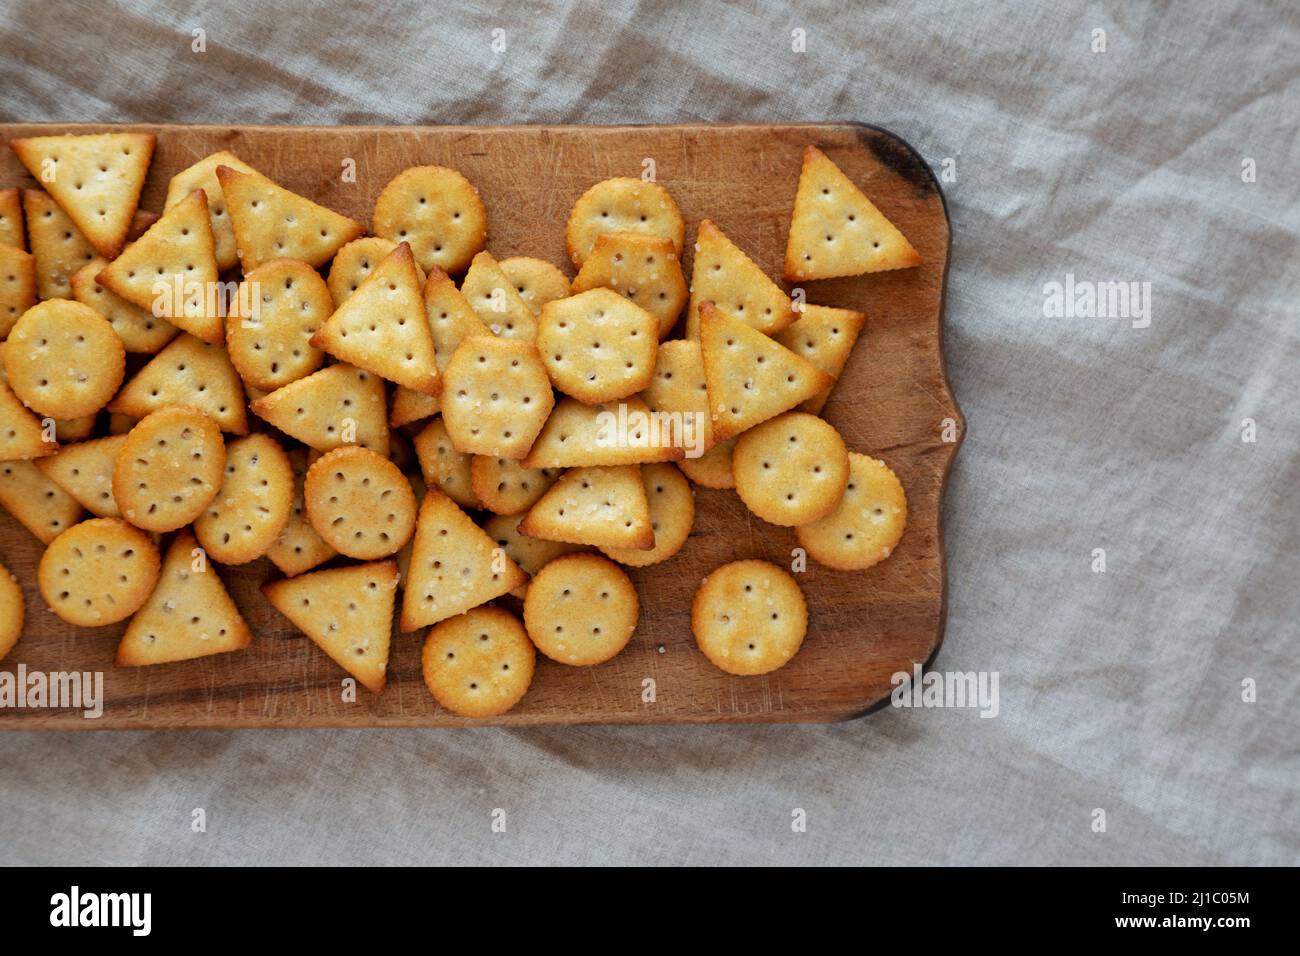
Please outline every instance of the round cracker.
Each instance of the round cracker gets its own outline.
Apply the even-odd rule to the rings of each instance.
[[[796,526],[816,521],[835,509],[843,496],[849,475],[848,451],[839,433],[823,419],[805,412],[786,412],[741,434],[734,449],[732,469],[737,494],[755,515],[775,525]]]
[[[586,404],[595,404],[627,397],[647,387],[653,377],[658,351],[658,321],[645,310],[609,289],[597,288],[544,306],[538,323],[537,346],[551,381],[560,390]]]
[[[685,457],[679,463],[681,469],[692,482],[703,487],[714,489],[729,489],[735,487],[733,471],[733,452],[739,436],[735,436],[716,445],[697,458]]]
[[[310,344],[310,339],[334,310],[333,300],[325,283],[318,273],[304,262],[291,259],[274,259],[262,264],[245,276],[243,284],[249,288],[238,295],[227,318],[226,344],[230,359],[244,383],[262,391],[272,391],[315,372],[324,363],[324,352]],[[258,298],[257,315],[245,315],[245,305],[253,295]]]
[[[304,485],[304,503],[309,523],[326,543],[344,555],[362,560],[374,560],[394,554],[405,545],[415,529],[417,505],[410,483],[397,467],[386,458],[359,446],[343,446],[321,456],[308,470]]]
[[[0,564],[0,661],[4,658],[17,642],[22,633],[25,611],[23,594],[15,578],[4,566]]]
[[[698,647],[713,664],[728,673],[739,675],[765,674],[784,666],[802,646],[807,630],[807,612],[805,598],[791,574],[768,562],[759,560],[741,560],[718,567],[704,581],[696,593],[692,605],[692,628]]]
[[[833,569],[849,571],[866,569],[889,557],[904,533],[907,521],[907,504],[905,492],[897,476],[884,462],[859,453],[849,453],[849,478],[844,495],[838,507],[819,521],[795,529],[798,543],[818,562]]]
[[[334,307],[340,307],[370,274],[378,263],[397,248],[398,243],[380,236],[369,236],[354,240],[343,247],[336,253],[330,268],[327,283]],[[426,279],[423,269],[417,263],[416,270],[422,289]]]
[[[560,557],[545,565],[530,582],[524,604],[524,620],[528,635],[543,654],[560,663],[576,666],[600,664],[614,657],[627,645],[636,626],[639,609],[637,593],[628,575],[611,561],[596,555],[579,553]]]
[[[527,692],[535,670],[535,650],[518,618],[500,607],[482,606],[434,625],[426,637],[422,654],[422,670],[426,686],[440,705],[458,715],[468,717],[487,717],[502,714],[513,708]]]
[[[477,253],[484,248],[486,237],[486,211],[476,188],[458,171],[439,166],[419,166],[406,169],[387,184],[376,200],[373,220],[374,234],[397,242],[408,242],[416,261],[425,272],[436,266],[449,273],[463,272]]]
[[[42,556],[37,572],[38,588],[50,608],[64,621],[78,626],[95,627],[124,620],[141,607],[153,591],[160,571],[160,554],[148,535],[119,518],[94,518],[73,526],[51,542]]]
[[[634,178],[619,177],[602,181],[589,188],[575,203],[566,226],[566,250],[574,264],[580,267],[591,252],[598,236],[603,233],[628,232],[653,235],[671,239],[678,256],[682,254],[686,225],[679,209],[666,189],[658,184]]]
[[[517,515],[527,511],[548,490],[558,477],[560,468],[525,468],[520,461],[492,456],[473,456],[471,464],[471,480],[474,494],[484,508],[499,515]]]
[[[39,414],[59,419],[71,419],[93,414],[105,406],[116,392],[122,381],[125,369],[125,352],[122,342],[106,319],[89,306],[66,299],[52,299],[40,303],[27,310],[14,325],[7,339],[4,360],[9,386],[24,403]]]
[[[136,527],[160,533],[177,529],[199,517],[218,492],[222,484],[226,453],[220,429],[207,415],[189,406],[170,406],[145,416],[130,432],[116,460],[113,476],[113,496],[123,517]]]
[[[688,481],[676,467],[668,462],[642,465],[642,478],[645,485],[655,539],[654,549],[648,550],[621,548],[601,548],[604,554],[622,564],[639,567],[657,564],[677,554],[685,544],[693,528],[695,515],[694,496]]]
[[[276,542],[288,521],[294,500],[294,479],[292,466],[287,455],[274,438],[265,434],[256,434],[230,442],[226,449],[225,476],[219,492],[194,523],[194,530],[200,544],[211,558],[221,563],[234,565],[247,563],[265,554]]]
[[[553,264],[537,258],[526,256],[516,256],[500,260],[498,265],[527,305],[536,314],[540,314],[541,309],[546,303],[567,297],[570,293],[570,281],[563,271]]]

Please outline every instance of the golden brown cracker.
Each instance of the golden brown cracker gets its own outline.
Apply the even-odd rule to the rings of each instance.
[[[189,405],[204,413],[219,425],[222,430],[237,435],[247,434],[248,428],[244,391],[239,377],[224,346],[209,344],[185,332],[179,336],[146,364],[121,390],[109,405],[109,411],[141,418],[154,411],[174,405]]]
[[[194,521],[194,529],[199,541],[213,559],[224,564],[236,565],[248,563],[265,554],[278,539],[288,520],[293,502],[294,480],[291,466],[286,454],[275,439],[265,434],[254,434],[231,442],[226,449],[226,463],[220,491]]]
[[[902,538],[907,523],[907,504],[905,492],[896,475],[884,462],[859,453],[850,453],[850,474],[845,492],[837,508],[818,521],[796,528],[796,537],[800,545],[819,563],[838,570],[853,571],[869,568],[890,556]]]
[[[523,300],[535,314],[540,314],[542,306],[549,302],[568,296],[570,292],[570,281],[563,271],[549,262],[530,256],[515,256],[500,260],[499,265],[502,272],[510,281]]]
[[[736,487],[732,468],[734,448],[739,436],[734,436],[715,445],[698,458],[684,457],[678,464],[683,473],[694,483],[699,486],[714,489],[728,489]]]
[[[253,412],[286,434],[319,451],[327,451],[345,444],[354,444],[385,454],[389,446],[386,398],[383,380],[374,374],[346,364],[331,365],[252,402]]]
[[[622,564],[638,567],[658,564],[677,554],[684,546],[694,526],[694,495],[688,481],[674,465],[665,462],[642,466],[642,476],[650,513],[651,526],[654,536],[654,546],[650,551],[634,548],[600,548],[606,556]]]
[[[802,646],[807,630],[807,607],[802,591],[789,573],[770,563],[758,560],[740,560],[721,566],[708,575],[696,593],[692,605],[692,628],[698,647],[713,664],[727,673],[744,676],[765,674],[784,666]]]
[[[124,620],[142,606],[152,592],[158,578],[160,563],[158,550],[148,535],[118,518],[93,518],[72,526],[52,541],[42,556],[37,572],[38,588],[47,605],[64,621],[79,626],[96,627]]]
[[[817,416],[803,412],[786,412],[747,431],[738,437],[733,456],[733,473],[737,494],[753,514],[772,524],[790,527],[817,521],[836,508],[844,494],[849,474],[848,453],[842,438],[832,426]]]
[[[672,430],[672,444],[683,449],[685,458],[698,458],[713,445],[712,420],[709,411],[707,389],[701,350],[698,341],[681,339],[661,342],[658,349],[654,374],[641,395],[649,409],[659,414]]]
[[[585,546],[530,537],[519,532],[517,527],[521,518],[517,515],[493,515],[482,527],[493,539],[519,566],[528,576],[533,575],[549,562],[562,555],[591,550]],[[509,592],[514,596],[521,599],[525,596],[527,587],[526,583]]]
[[[491,456],[473,456],[470,467],[471,484],[474,496],[484,508],[500,515],[516,515],[527,511],[555,481],[558,476],[558,469],[533,469],[524,467],[519,461]]]
[[[124,374],[125,356],[122,344],[108,321],[88,306],[69,300],[60,299],[43,302],[25,312],[14,325],[5,344],[4,357],[6,379],[13,392],[30,408],[39,414],[59,419],[71,419],[92,414],[104,407],[116,392]]]
[[[648,385],[653,374],[656,357],[658,324],[648,312],[609,289],[599,288],[545,305],[538,322],[537,347],[552,383],[561,391],[587,404],[598,404],[633,395]]]
[[[267,556],[286,576],[295,576],[332,558],[337,552],[320,538],[305,517],[303,502],[303,485],[308,465],[308,451],[300,448],[289,452],[288,456],[294,477],[294,492],[289,517],[280,536],[267,552]]]
[[[25,460],[55,454],[58,450],[57,433],[47,429],[46,424],[24,405],[5,382],[0,382],[0,461]]]
[[[458,451],[517,459],[525,457],[545,423],[554,403],[551,385],[536,347],[532,343],[489,336],[472,336],[462,341],[445,372],[441,404],[448,433]]]
[[[30,461],[0,461],[0,505],[41,541],[47,544],[78,521],[83,511],[77,500],[49,478]]]
[[[96,277],[108,263],[97,257],[76,272],[71,279],[72,294],[75,299],[93,309],[108,321],[127,352],[155,354],[179,333],[178,327],[146,310],[122,298],[97,281]]]
[[[4,339],[22,314],[33,306],[37,299],[37,277],[35,256],[19,248],[0,243],[0,339]]]
[[[400,173],[384,187],[376,201],[373,218],[373,230],[376,235],[398,242],[408,242],[421,267],[427,271],[436,267],[450,273],[459,273],[466,269],[474,255],[483,248],[487,229],[486,211],[476,188],[459,172],[445,167],[429,165],[409,168]]]
[[[26,250],[26,246],[22,212],[22,197],[19,188],[0,189],[0,245],[7,245],[20,250]]]
[[[70,218],[47,193],[39,190],[26,190],[22,195],[29,235],[30,250],[35,258],[38,298],[43,299],[72,298],[71,277],[81,268],[96,258],[95,248],[80,232]]]
[[[447,432],[445,424],[441,418],[436,418],[425,426],[413,440],[423,478],[430,485],[437,487],[464,508],[478,508],[483,507],[472,486],[471,468],[472,455],[457,451]]]
[[[679,256],[683,250],[685,226],[681,213],[668,191],[659,184],[628,177],[617,177],[598,182],[587,190],[575,203],[566,226],[566,250],[575,266],[581,267],[592,251],[598,236],[605,233],[631,232],[670,239]]]
[[[112,477],[117,457],[126,441],[126,435],[118,435],[62,446],[58,454],[37,460],[37,468],[97,517],[119,517],[120,513],[112,493]]]
[[[800,319],[772,337],[778,342],[815,365],[834,379],[838,379],[866,322],[865,314],[858,311],[809,304],[804,306]],[[802,403],[798,409],[819,415],[831,392],[829,388]]]
[[[524,620],[528,635],[540,651],[552,660],[571,666],[591,666],[610,660],[626,647],[635,630],[639,613],[639,602],[636,590],[626,573],[608,559],[593,554],[572,554],[555,559],[540,570],[530,583],[524,605]]]
[[[602,547],[638,549],[648,551],[654,547],[655,541],[645,489],[638,466],[574,468],[565,472],[528,512],[517,527],[522,534],[549,540]]]
[[[12,650],[22,634],[25,615],[24,598],[16,579],[4,566],[0,564],[0,662]]]
[[[325,281],[306,263],[289,259],[269,260],[246,275],[226,318],[226,347],[232,364],[245,384],[268,393],[315,372],[324,364],[324,352],[311,343],[312,337],[333,312],[333,301]]]
[[[694,340],[699,337],[701,305],[710,301],[723,313],[769,335],[781,330],[798,319],[790,298],[746,254],[709,220],[703,220],[698,228],[686,324],[686,336]]]
[[[338,251],[331,262],[328,277],[328,287],[335,306],[341,306],[356,290],[386,256],[395,251],[399,243],[377,236],[364,236],[349,243]],[[416,269],[422,288],[425,281],[424,272],[417,263]]]
[[[611,289],[653,315],[658,323],[658,336],[661,340],[668,335],[689,298],[689,294],[676,249],[670,239],[633,233],[617,233],[598,236],[591,254],[586,260],[572,284],[572,292],[576,294],[595,288]]]
[[[460,716],[481,718],[503,714],[513,708],[527,692],[535,670],[535,649],[518,619],[504,609],[490,606],[473,609],[458,617],[443,621],[431,628],[425,640],[422,653],[422,670],[426,687],[442,707]]]
[[[229,151],[222,150],[207,156],[173,176],[169,182],[164,209],[171,209],[196,189],[205,192],[218,269],[225,272],[239,263],[234,233],[227,210],[225,197],[217,177],[216,168],[223,165],[238,172],[255,173],[253,168]]]
[[[461,293],[490,332],[503,338],[532,342],[536,340],[537,318],[490,253],[483,251],[474,256],[472,263],[462,282]]]
[[[304,485],[304,507],[307,518],[322,540],[344,555],[361,560],[373,560],[394,554],[405,545],[415,529],[417,503],[409,482],[396,466],[386,458],[367,449],[355,446],[336,448],[321,456],[308,470]]]
[[[131,430],[116,459],[112,483],[113,496],[123,516],[132,524],[147,531],[164,532],[174,530],[196,519],[216,496],[222,484],[226,455],[220,428],[206,415],[190,406],[174,405],[151,413]]]
[[[669,422],[662,428],[640,397],[632,396],[622,400],[596,405],[587,405],[572,398],[563,398],[556,406],[523,462],[528,468],[557,468],[608,465],[624,465],[677,460],[683,457],[685,450],[674,443],[674,432]]]

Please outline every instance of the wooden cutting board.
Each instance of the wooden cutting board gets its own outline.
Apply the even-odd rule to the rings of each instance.
[[[756,556],[789,568],[796,543],[791,530],[768,525],[748,512],[732,491],[698,489],[695,531],[680,554],[658,567],[629,570],[643,602],[640,623],[627,649],[605,665],[575,669],[540,658],[530,693],[511,713],[490,721],[468,721],[442,711],[424,687],[420,672],[421,633],[394,636],[386,692],[343,702],[340,669],[267,604],[257,586],[279,574],[267,560],[221,572],[256,636],[247,651],[178,664],[132,669],[111,666],[123,624],[88,631],[65,624],[46,608],[35,587],[41,544],[9,515],[0,511],[0,561],[17,575],[27,600],[26,631],[0,670],[103,671],[104,715],[95,721],[70,711],[0,708],[0,728],[346,727],[574,724],[832,721],[861,715],[889,697],[892,675],[932,658],[943,637],[946,589],[940,515],[944,481],[965,427],[946,380],[941,327],[951,232],[941,191],[925,161],[905,142],[880,128],[840,124],[767,126],[319,128],[176,126],[115,127],[156,133],[159,140],[140,208],[160,212],[170,176],[216,149],[230,149],[284,186],[366,223],[375,198],[392,176],[410,165],[441,164],[457,168],[479,187],[489,213],[489,249],[499,258],[527,253],[572,270],[564,254],[563,227],[573,202],[594,182],[612,176],[640,176],[648,163],[679,203],[688,225],[684,267],[690,276],[692,240],[699,220],[710,217],[770,275],[779,276],[803,148],[811,142],[825,151],[909,238],[925,260],[918,269],[806,284],[807,302],[865,310],[870,319],[824,413],[852,449],[881,457],[897,472],[908,494],[910,513],[906,533],[891,559],[863,573],[834,572],[811,561],[798,577],[811,614],[807,641],[789,665],[767,676],[734,678],[712,667],[694,646],[688,610],[703,576],[724,562]],[[0,124],[2,137],[100,131],[111,127]],[[0,187],[36,185],[7,148],[0,153]]]

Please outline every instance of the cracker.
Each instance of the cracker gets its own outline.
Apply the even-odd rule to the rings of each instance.
[[[304,485],[304,507],[308,521],[327,544],[346,556],[362,560],[374,560],[395,554],[407,543],[415,528],[417,504],[409,482],[396,466],[385,457],[364,448],[349,446],[335,449],[321,456],[308,470]]]
[[[473,456],[470,469],[473,493],[484,508],[500,515],[516,515],[527,511],[555,481],[558,476],[558,469],[530,469],[515,460],[491,456]]]
[[[288,520],[293,502],[294,478],[288,457],[275,439],[265,434],[255,434],[231,442],[227,447],[224,476],[219,492],[194,522],[194,529],[199,541],[212,559],[225,564],[236,565],[248,563],[265,554],[278,539]]]
[[[367,236],[352,241],[338,251],[331,262],[328,278],[328,287],[335,306],[341,306],[371,273],[383,259],[397,248],[398,244],[389,239],[376,236]],[[425,281],[424,272],[417,262],[416,271],[422,287]]]
[[[662,339],[671,331],[688,300],[689,294],[676,249],[671,240],[666,238],[632,233],[617,233],[598,235],[591,255],[587,258],[572,285],[572,292],[577,293],[596,288],[608,288],[628,299],[654,316],[658,325],[658,337]]]
[[[175,536],[164,557],[156,586],[147,600],[130,621],[118,646],[115,662],[116,666],[143,666],[185,661],[244,649],[252,643],[252,633],[224,586],[214,565],[206,561],[196,562],[195,551],[198,546],[195,535],[185,528]]]
[[[217,495],[222,483],[226,454],[220,429],[208,416],[190,406],[174,405],[151,413],[131,430],[116,459],[112,482],[112,494],[123,516],[134,525],[147,531],[164,532],[174,530],[196,519]]]
[[[394,392],[389,421],[391,427],[396,428],[438,415],[442,407],[438,397],[398,386]]]
[[[837,380],[847,362],[854,345],[866,321],[865,313],[857,311],[808,304],[804,306],[801,319],[772,337]],[[820,414],[832,390],[826,389],[801,404],[798,409],[815,414]]]
[[[398,553],[396,557],[399,571],[399,588],[404,588],[409,578],[409,567],[414,544],[414,534]],[[427,486],[418,469],[404,473],[410,483],[417,501],[423,501],[424,497],[427,492]]]
[[[648,385],[653,374],[656,356],[658,323],[648,312],[609,289],[598,288],[545,305],[538,323],[537,346],[552,382],[559,390],[588,404],[607,402],[634,394]]]
[[[4,352],[5,373],[10,388],[30,408],[39,414],[59,419],[70,419],[93,414],[106,405],[121,384],[125,367],[125,355],[121,341],[105,319],[89,307],[74,301],[60,299],[40,303],[23,314],[10,332]]]
[[[471,474],[472,455],[457,451],[447,432],[445,424],[441,418],[437,418],[426,425],[413,440],[423,478],[429,484],[437,487],[464,508],[481,509],[482,505],[473,488]]]
[[[556,406],[523,462],[527,468],[559,468],[604,465],[623,465],[675,460],[684,456],[684,449],[673,444],[671,428],[655,429],[647,405],[638,397],[632,396],[623,400],[595,405],[586,405],[573,398],[564,398]]]
[[[0,660],[4,659],[20,638],[24,624],[25,610],[23,594],[14,576],[4,566],[0,564]]]
[[[96,627],[124,620],[141,607],[152,592],[158,578],[160,563],[158,551],[150,537],[142,531],[117,518],[93,518],[72,526],[50,542],[39,563],[37,577],[39,591],[51,610],[64,621],[79,626]]]
[[[353,294],[324,323],[311,339],[311,344],[328,352],[343,361],[420,392],[438,395],[439,375],[435,360],[434,345],[424,306],[419,279],[410,247],[403,243],[379,263]]]
[[[664,416],[672,429],[672,443],[683,449],[685,458],[698,458],[713,445],[712,420],[710,415],[702,355],[698,341],[681,339],[662,342],[658,347],[655,369],[650,382],[643,392],[642,397],[650,409]]]
[[[557,541],[601,547],[639,549],[647,552],[656,546],[645,489],[638,466],[624,466],[575,468],[565,472],[528,512],[518,525],[521,534]]]
[[[225,197],[217,177],[216,168],[223,165],[242,173],[255,173],[255,169],[230,152],[223,150],[209,155],[173,176],[169,183],[164,209],[170,209],[195,190],[203,190],[207,203],[218,268],[223,272],[232,268],[239,263],[234,232],[227,211]]]
[[[56,435],[47,436],[41,419],[31,412],[4,382],[0,382],[0,461],[23,460],[55,454],[59,448],[57,440],[46,441],[47,437],[56,440]]]
[[[243,390],[240,379],[224,346],[206,343],[187,333],[179,336],[150,361],[124,386],[108,407],[109,411],[141,418],[157,410],[174,405],[189,405],[206,414],[225,431],[238,435],[247,434],[248,426]]]
[[[168,209],[146,233],[96,275],[96,281],[117,295],[209,343],[218,344],[223,341],[223,326],[217,286],[219,275],[206,197],[202,190],[196,190]]]
[[[326,283],[313,268],[297,260],[278,259],[268,261],[245,276],[242,287],[232,303],[226,322],[226,346],[232,364],[245,384],[267,393],[315,372],[324,363],[324,352],[310,343],[312,337],[333,311],[333,301]],[[253,295],[260,298],[253,310]]]
[[[475,256],[461,284],[461,293],[493,335],[531,342],[536,339],[537,318],[490,253],[483,251]]]
[[[563,271],[549,262],[529,256],[516,256],[500,260],[499,267],[534,314],[540,314],[542,306],[549,302],[568,296],[570,292],[570,281]]]
[[[117,457],[126,441],[126,435],[117,435],[63,446],[57,455],[39,459],[37,466],[41,472],[74,498],[79,504],[98,517],[119,517],[120,513],[112,493],[112,477]]]
[[[572,554],[555,559],[540,570],[530,583],[524,605],[524,620],[528,635],[539,650],[550,659],[570,666],[591,666],[610,660],[626,647],[635,630],[639,613],[639,602],[636,590],[626,573],[609,560],[593,554]]]
[[[178,327],[146,310],[122,298],[97,281],[96,277],[107,264],[106,260],[96,257],[76,272],[70,279],[73,298],[94,310],[105,318],[118,336],[127,352],[155,354],[179,333]]]
[[[385,454],[389,446],[386,399],[383,381],[380,377],[346,364],[336,364],[283,387],[253,402],[251,406],[254,413],[286,434],[320,451],[327,451],[345,444],[355,444]]]
[[[97,134],[44,136],[11,140],[10,146],[33,176],[62,207],[76,226],[100,254],[110,259],[122,252],[157,140],[153,134],[125,133],[101,133]]]
[[[744,676],[770,673],[788,663],[802,646],[807,630],[808,619],[805,598],[791,574],[773,564],[758,560],[740,560],[723,565],[708,575],[695,594],[691,611],[692,630],[699,648],[711,663],[727,673]]]
[[[475,253],[483,249],[487,231],[486,211],[477,190],[461,173],[445,167],[429,165],[408,168],[393,178],[384,188],[376,200],[373,217],[373,233],[397,242],[408,242],[422,268],[429,270],[436,267],[452,273],[464,272]]]
[[[401,614],[401,631],[407,632],[448,618],[499,597],[524,584],[528,577],[510,557],[449,498],[437,489],[429,488],[421,505]]]
[[[535,667],[535,649],[518,618],[499,607],[479,607],[456,618],[443,621],[431,628],[425,640],[422,655],[422,670],[426,687],[442,707],[460,716],[481,718],[500,715],[512,709],[525,695],[531,683]]]
[[[0,243],[0,339],[4,339],[22,314],[32,307],[37,301],[37,277],[35,257],[21,248]]]
[[[446,370],[441,400],[443,417],[448,433],[457,449],[463,452],[518,459],[525,456],[545,424],[554,404],[552,389],[537,349],[532,343],[489,336],[472,336],[462,341]]]
[[[398,575],[396,562],[390,560],[341,568],[318,571],[264,584],[261,590],[272,605],[302,631],[336,663],[372,692],[379,693],[385,688]]]
[[[699,338],[701,304],[713,302],[720,312],[733,317],[765,334],[772,334],[793,323],[798,317],[789,296],[782,290],[736,245],[721,232],[712,221],[706,219],[699,223],[686,324],[686,337],[693,339]]]
[[[544,566],[556,558],[566,554],[590,551],[585,546],[530,537],[518,532],[519,517],[515,515],[495,515],[482,525],[484,529],[523,571],[530,576],[534,575]],[[527,586],[526,582],[509,593],[522,600],[526,594]]]
[[[47,544],[78,521],[82,514],[82,509],[78,501],[50,479],[30,461],[0,461],[0,505],[41,541]]]
[[[78,270],[96,258],[95,248],[80,232],[69,217],[47,193],[39,190],[27,190],[22,194],[29,236],[30,249],[35,259],[38,298],[45,299],[72,297],[71,278]]]
[[[679,467],[694,484],[713,489],[727,489],[734,488],[735,484],[732,466],[734,449],[739,436],[734,436],[715,445],[698,458],[685,457],[678,463]]]
[[[738,437],[733,456],[733,473],[737,494],[753,514],[772,524],[791,527],[816,521],[836,508],[844,493],[849,473],[848,454],[842,438],[832,426],[817,416],[803,412],[786,412],[747,431]]]
[[[679,256],[683,250],[685,226],[681,213],[668,191],[659,184],[626,177],[617,177],[598,182],[587,190],[574,204],[566,226],[566,250],[575,266],[581,267],[591,253],[600,234],[626,232],[669,238]]]
[[[864,570],[882,561],[893,553],[906,528],[907,504],[905,492],[896,475],[884,462],[859,453],[850,453],[849,478],[845,492],[838,507],[820,520],[795,529],[797,541],[814,560],[830,568],[847,571]]]
[[[785,255],[784,276],[790,281],[835,278],[911,267],[921,264],[921,257],[902,234],[849,178],[820,150],[810,145],[805,150]]]
[[[307,450],[299,448],[289,452],[288,456],[294,479],[294,488],[290,514],[278,539],[267,551],[266,555],[286,576],[295,576],[328,560],[338,554],[315,531],[305,517],[303,502],[303,485],[308,465]]]
[[[491,335],[491,331],[478,315],[469,301],[445,272],[436,268],[430,271],[424,287],[425,309],[435,347],[439,371],[444,372],[456,350],[465,338],[476,335]]]
[[[342,247],[365,232],[363,225],[284,188],[259,173],[238,171],[228,166],[217,165],[216,174],[224,196],[240,262],[246,274],[268,260],[285,257],[302,260],[315,268],[322,266]]]
[[[7,245],[20,250],[26,250],[22,213],[22,198],[19,188],[0,189],[0,245]]]
[[[658,564],[677,554],[688,540],[694,524],[694,495],[689,483],[680,471],[670,463],[660,463],[642,466],[642,476],[650,513],[651,527],[654,537],[654,547],[650,550],[631,548],[601,548],[606,556],[622,564],[638,567]]]
[[[770,338],[739,320],[718,312],[709,302],[701,310],[701,347],[707,385],[714,439],[724,440],[797,405],[834,384],[831,376]]]

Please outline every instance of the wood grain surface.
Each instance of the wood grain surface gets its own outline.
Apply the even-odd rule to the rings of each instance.
[[[159,140],[140,208],[161,212],[168,178],[215,149],[230,149],[279,183],[368,224],[375,197],[393,175],[412,164],[444,164],[458,169],[479,187],[489,212],[489,248],[498,258],[523,254],[544,258],[574,273],[564,254],[563,227],[573,202],[592,184],[610,176],[640,176],[646,159],[679,203],[688,225],[684,267],[689,278],[695,227],[709,217],[771,276],[779,276],[803,148],[816,143],[866,192],[925,258],[919,269],[805,284],[808,302],[864,310],[869,321],[824,412],[852,449],[881,457],[897,472],[907,492],[910,514],[906,533],[891,559],[866,572],[843,573],[810,562],[797,577],[807,597],[811,625],[803,648],[787,667],[761,677],[731,677],[710,665],[695,646],[690,627],[690,601],[703,576],[724,562],[756,556],[789,567],[796,543],[791,529],[772,527],[750,514],[732,491],[697,490],[697,524],[684,550],[664,565],[629,571],[641,595],[642,617],[629,646],[610,663],[574,669],[541,658],[530,693],[512,713],[487,721],[468,721],[443,711],[424,688],[420,673],[421,633],[393,636],[388,687],[380,696],[359,689],[355,703],[341,700],[342,671],[263,600],[257,585],[279,575],[266,559],[221,573],[256,637],[247,651],[155,668],[115,669],[111,661],[124,624],[91,630],[66,625],[46,608],[35,587],[41,544],[8,514],[0,512],[0,561],[17,576],[26,597],[26,631],[0,670],[103,671],[104,715],[92,721],[71,710],[0,709],[0,728],[347,727],[828,721],[861,715],[889,697],[891,674],[932,658],[943,637],[946,585],[940,520],[945,478],[965,428],[946,379],[942,348],[943,301],[951,234],[942,196],[930,169],[910,146],[886,131],[858,125],[599,127],[280,128],[187,126],[0,126],[5,141],[17,136],[116,129],[155,132]],[[0,187],[36,185],[7,148],[0,155]],[[944,419],[954,421],[958,441],[944,441]],[[355,182],[342,176],[347,160],[355,162]],[[647,679],[653,680],[654,702],[644,700]]]

